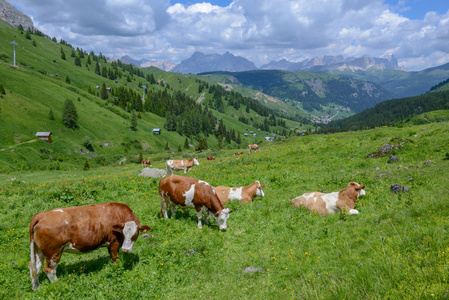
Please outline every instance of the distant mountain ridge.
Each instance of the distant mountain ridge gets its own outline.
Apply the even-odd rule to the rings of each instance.
[[[172,71],[175,72],[187,74],[189,73],[196,74],[206,72],[222,71],[233,72],[240,72],[245,71],[256,70],[257,68],[254,63],[251,62],[245,58],[231,54],[230,52],[227,52],[222,55],[218,54],[206,54],[199,52],[195,52],[191,57],[183,61],[175,67]]]
[[[165,71],[171,71],[176,65],[176,64],[172,62],[167,60],[165,61],[157,61],[144,59],[138,60],[136,60],[127,55],[125,56],[121,56],[123,57],[119,59],[124,63],[126,63],[134,65],[140,67],[145,68],[153,66]]]
[[[21,24],[25,30],[29,28],[34,31],[34,25],[30,17],[26,15],[4,0],[0,0],[0,19],[1,19],[7,23],[17,28]]]
[[[193,74],[224,71],[227,72],[240,72],[256,70],[268,70],[301,71],[330,72],[334,70],[343,71],[347,70],[353,72],[357,71],[380,70],[401,70],[396,59],[392,53],[388,53],[378,58],[371,57],[353,58],[345,58],[341,55],[316,57],[298,62],[291,62],[285,59],[274,61],[257,68],[255,64],[244,57],[236,56],[229,52],[222,54],[205,54],[201,52],[195,52],[191,57],[178,64],[168,61],[159,62],[146,60],[147,59],[136,60],[128,56],[123,56],[121,60],[140,67],[145,67],[154,66],[166,71],[188,74]]]
[[[300,62],[290,62],[284,59],[279,61],[273,61],[268,64],[261,66],[260,69],[271,70],[302,71],[327,72],[334,70],[345,71],[343,70],[358,71],[366,71],[374,69],[379,70],[389,69],[396,70],[400,70],[397,59],[391,52],[389,52],[378,58],[371,57],[351,58],[345,58],[341,55],[335,56],[323,56],[310,59],[306,59]]]

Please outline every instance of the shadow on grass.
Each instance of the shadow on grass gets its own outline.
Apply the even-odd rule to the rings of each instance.
[[[169,218],[169,220],[171,219],[176,220],[180,220],[180,221],[192,223],[192,226],[197,226],[198,222],[198,217],[197,217],[195,209],[187,208],[176,207],[175,211],[175,215],[176,216],[172,217],[170,209],[168,209],[167,214]],[[215,228],[219,230],[219,227],[214,217],[210,216],[207,216],[209,224],[206,224],[203,219],[202,223],[204,229],[204,226],[207,226],[211,228]],[[160,217],[160,213],[158,213],[157,216]]]
[[[84,274],[87,275],[91,273],[95,273],[100,271],[108,265],[113,263],[109,256],[104,256],[89,260],[84,260],[81,255],[80,261],[76,263],[60,265],[57,270],[59,276],[67,276],[74,273],[80,275]],[[117,263],[117,267],[118,266],[122,265],[124,270],[132,270],[139,261],[139,257],[133,253],[128,253],[120,252]]]

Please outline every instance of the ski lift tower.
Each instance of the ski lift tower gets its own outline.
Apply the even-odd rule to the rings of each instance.
[[[143,95],[143,97],[142,100],[144,104],[145,102],[145,91],[147,88],[145,85],[144,86],[140,86],[144,89]]]
[[[13,54],[14,52],[13,57],[13,66],[16,66],[16,59],[15,46],[18,45],[14,40],[13,42],[10,43],[13,44]]]

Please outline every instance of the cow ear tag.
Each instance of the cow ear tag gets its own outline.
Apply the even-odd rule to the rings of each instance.
[[[150,229],[151,231],[151,227],[150,227],[146,225],[142,226],[139,228],[139,231],[142,231],[140,232],[145,233],[149,231]]]

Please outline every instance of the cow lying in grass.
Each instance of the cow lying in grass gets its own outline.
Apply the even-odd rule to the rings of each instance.
[[[39,274],[41,267],[46,259],[44,270],[51,283],[57,280],[56,269],[63,252],[78,254],[90,252],[100,247],[108,247],[108,252],[114,263],[116,262],[120,247],[124,252],[131,252],[134,244],[138,237],[140,232],[145,232],[152,229],[148,226],[142,226],[130,208],[125,204],[113,202],[107,203],[55,209],[38,213],[32,218],[29,229],[30,245],[30,262],[29,267],[33,291],[39,287]]]
[[[233,188],[222,186],[214,187],[218,197],[223,205],[225,205],[231,200],[237,200],[241,203],[247,203],[252,201],[254,197],[259,196],[263,197],[264,195],[263,189],[266,185],[261,185],[259,181],[255,181],[255,182],[247,186],[241,187],[233,187]]]
[[[348,187],[338,192],[327,193],[318,192],[306,193],[290,201],[291,205],[295,207],[299,207],[302,206],[323,216],[340,212],[346,212],[351,215],[360,213],[355,208],[354,210],[356,200],[360,196],[365,195],[365,185],[360,185],[355,182],[350,182]]]
[[[193,208],[196,210],[198,219],[198,228],[202,230],[202,222],[203,216],[205,216],[204,220],[206,224],[208,224],[207,219],[208,215],[214,216],[221,230],[226,230],[227,228],[226,222],[232,210],[224,208],[216,194],[214,188],[206,182],[188,177],[176,175],[169,175],[164,177],[160,180],[159,187],[159,192],[161,199],[161,215],[167,219],[168,219],[167,210],[169,204],[173,218],[175,214],[175,205],[183,207]]]

